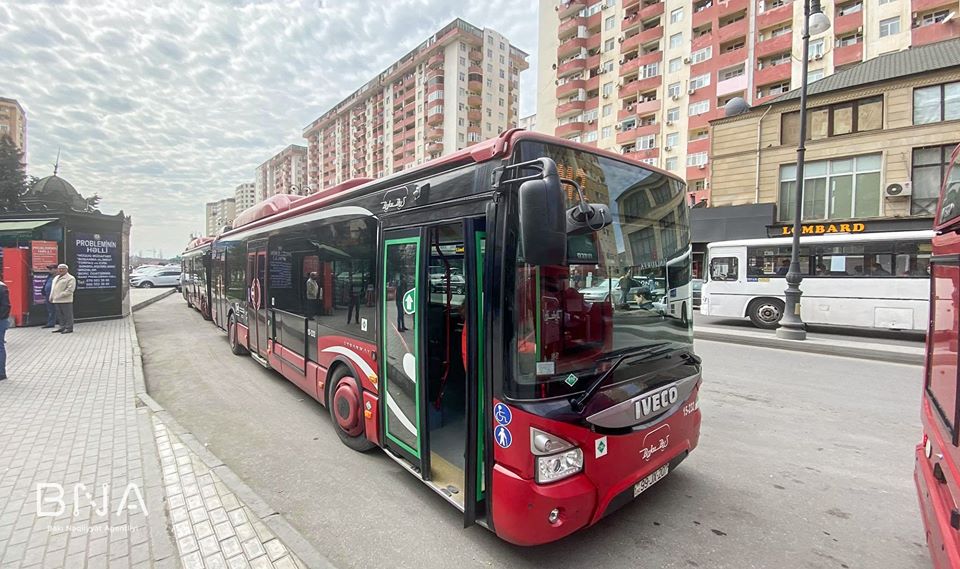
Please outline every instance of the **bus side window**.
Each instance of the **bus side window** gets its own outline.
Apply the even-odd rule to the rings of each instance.
[[[735,257],[717,257],[710,260],[710,279],[716,281],[736,281],[738,278],[738,259]]]

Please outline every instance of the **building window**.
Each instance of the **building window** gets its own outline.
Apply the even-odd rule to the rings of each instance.
[[[943,84],[913,89],[913,120],[914,124],[923,124],[960,119],[960,82]]]
[[[842,7],[838,7],[837,12],[837,16],[843,16],[855,13],[858,13],[862,11],[862,2],[856,2]]]
[[[670,23],[677,23],[683,20],[683,8],[677,8],[671,12],[670,17]]]
[[[937,206],[941,185],[950,162],[951,153],[956,145],[949,145],[915,148],[913,151],[911,179],[912,183],[911,215],[933,215]],[[960,182],[960,168],[956,168],[951,171],[951,182]]]
[[[604,42],[604,52],[609,52],[614,50],[615,46],[615,40],[614,38],[610,38]]]
[[[900,16],[889,18],[880,21],[879,26],[879,34],[881,38],[890,36],[900,32]]]
[[[603,95],[608,97],[612,94],[614,85],[613,82],[608,82],[603,85],[602,89],[602,93]]]
[[[613,135],[613,131],[612,127],[608,126],[602,128],[602,138],[607,139],[607,138],[611,138]]]
[[[883,5],[892,4],[898,1],[899,0],[879,0],[879,5]]]
[[[680,110],[679,106],[674,108],[668,109],[666,117],[666,120],[670,122],[675,122],[679,121],[680,115]]]
[[[668,61],[668,71],[672,73],[677,72],[681,69],[682,65],[682,58],[675,58]]]
[[[695,64],[708,60],[712,57],[712,46],[708,46],[704,48],[696,51],[691,54],[690,58],[692,63]]]
[[[689,86],[693,90],[699,89],[710,85],[710,72],[696,77],[691,78]]]
[[[677,157],[668,157],[665,161],[665,169],[672,171],[677,170],[678,162]]]
[[[605,117],[609,116],[612,114],[613,106],[612,104],[607,104],[603,106],[602,111],[602,116]]]
[[[706,152],[701,152],[695,153],[688,154],[687,159],[687,166],[702,166],[707,164],[708,160],[708,156]]]
[[[938,10],[938,11],[927,13],[921,16],[915,25],[915,27],[923,27],[942,22],[946,19],[950,12],[949,10]]]
[[[682,32],[674,34],[669,37],[669,48],[673,49],[681,47],[683,42],[683,36]]]
[[[665,146],[670,147],[674,147],[678,145],[679,141],[679,133],[675,132],[667,133],[665,141]]]
[[[857,44],[862,42],[863,38],[862,33],[857,33],[837,38],[836,43],[836,47],[844,47]]]
[[[644,150],[651,149],[656,147],[656,139],[655,135],[648,135],[640,137],[636,140],[636,145],[638,149]]]
[[[824,40],[825,39],[821,38],[810,42],[808,48],[808,59],[818,56],[822,57],[824,53]]]
[[[598,139],[596,130],[592,130],[587,132],[583,136],[583,142],[594,142]]]
[[[815,140],[828,137],[881,129],[883,122],[883,96],[877,96],[810,109],[807,114],[807,140]],[[796,145],[799,141],[799,111],[781,115],[781,145]]]
[[[614,28],[616,21],[614,16],[608,16],[604,21],[604,29],[606,30],[610,30]]]
[[[702,114],[708,112],[710,108],[710,104],[709,100],[704,100],[695,102],[690,104],[688,108],[688,116],[694,116]]]
[[[721,81],[730,79],[741,76],[745,74],[745,64],[740,64],[735,67],[729,68],[722,70],[718,74],[718,80]]]
[[[648,64],[644,67],[642,75],[643,78],[647,78],[654,77],[659,75],[659,62],[655,62]]]
[[[466,64],[466,60],[463,56],[459,57],[459,65],[461,66],[465,66]]]
[[[681,94],[681,82],[676,82],[669,85],[667,89],[667,95],[674,99],[678,98]]]
[[[824,70],[822,69],[817,69],[808,71],[807,80],[808,78],[808,84],[819,80],[823,78],[824,74]]]
[[[877,153],[848,158],[809,162],[805,164],[802,220],[843,219],[879,216],[880,212],[881,196],[881,155]],[[783,222],[792,222],[796,195],[796,164],[781,165],[778,213],[778,219]]]

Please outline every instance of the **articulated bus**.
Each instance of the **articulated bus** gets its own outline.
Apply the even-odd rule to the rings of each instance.
[[[802,278],[801,316],[805,323],[904,330],[925,330],[928,318],[929,271],[932,231],[921,230],[885,233],[843,233],[801,237],[799,256]],[[757,328],[776,329],[784,311],[785,278],[791,254],[791,237],[772,238],[716,242],[708,245],[708,281],[703,284],[700,309],[702,315],[749,318]]]
[[[927,541],[934,567],[944,569],[960,567],[960,450],[960,405],[958,399],[960,348],[958,340],[958,315],[960,311],[960,144],[947,160],[934,227],[930,290],[931,307],[927,337],[921,417],[923,428],[922,440],[915,450],[916,465],[914,474]]]
[[[212,245],[212,239],[200,237],[191,241],[186,250],[181,256],[181,293],[188,306],[192,307],[199,311],[207,321],[211,319],[210,303],[211,293],[210,269]]]
[[[479,523],[514,544],[533,545],[553,541],[592,524],[630,502],[677,467],[698,444],[701,417],[697,406],[702,367],[693,350],[689,319],[662,317],[650,304],[614,310],[612,293],[591,302],[578,289],[586,276],[609,287],[622,275],[639,269],[664,278],[665,262],[690,249],[690,234],[682,180],[614,154],[547,136],[512,129],[491,140],[380,180],[351,181],[307,197],[277,196],[239,215],[234,227],[217,237],[211,247],[211,313],[235,354],[249,354],[263,366],[276,370],[330,410],[332,426],[343,443],[359,452],[378,447],[463,513],[465,525]]]

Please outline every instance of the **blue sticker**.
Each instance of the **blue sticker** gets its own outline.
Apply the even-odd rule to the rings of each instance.
[[[502,403],[498,403],[494,408],[494,417],[497,423],[501,425],[509,425],[512,420],[512,414],[510,410],[506,405]]]
[[[494,431],[494,437],[497,444],[503,448],[509,448],[512,442],[512,436],[510,431],[506,427],[502,425],[498,425]]]

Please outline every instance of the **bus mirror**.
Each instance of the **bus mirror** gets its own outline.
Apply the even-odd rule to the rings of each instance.
[[[599,231],[612,223],[612,215],[608,206],[600,203],[585,203],[567,210],[566,219],[566,232],[571,235],[593,232]]]
[[[567,226],[565,205],[566,199],[558,177],[555,170],[551,171],[547,170],[543,178],[524,181],[519,187],[519,214],[521,243],[525,262],[534,265],[560,265],[566,262]]]

